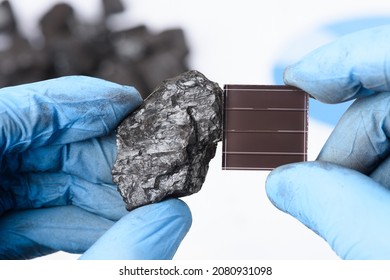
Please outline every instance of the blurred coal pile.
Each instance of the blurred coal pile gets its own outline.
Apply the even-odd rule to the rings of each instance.
[[[101,78],[122,84],[135,86],[145,99],[161,81],[187,71],[186,58],[189,52],[184,33],[182,29],[169,29],[157,34],[150,32],[145,24],[119,31],[110,30],[107,23],[109,18],[113,15],[123,12],[125,8],[120,0],[102,0],[104,15],[93,24],[84,22],[77,17],[73,7],[65,3],[59,3],[53,6],[40,20],[39,24],[44,40],[43,44],[38,47],[30,43],[18,30],[18,23],[11,5],[9,1],[0,2],[0,87],[32,82],[67,75],[87,75]]]

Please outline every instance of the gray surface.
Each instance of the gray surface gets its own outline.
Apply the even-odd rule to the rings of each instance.
[[[113,170],[113,179],[126,204],[128,210],[151,203],[160,201],[165,198],[186,196],[198,192],[201,188],[207,174],[209,162],[215,155],[217,142],[221,140],[222,120],[222,89],[215,83],[210,81],[202,74],[196,71],[190,71],[164,82],[147,98],[142,106],[128,117],[117,128],[117,158]]]

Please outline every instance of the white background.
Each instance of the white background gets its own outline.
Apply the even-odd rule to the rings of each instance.
[[[317,34],[313,32],[322,25],[336,21],[368,16],[390,16],[390,3],[386,0],[343,1],[323,0],[312,1],[304,0],[275,0],[271,1],[251,0],[199,0],[195,1],[177,0],[127,0],[128,11],[112,21],[125,27],[145,24],[155,33],[171,27],[180,27],[185,30],[190,48],[189,66],[205,74],[208,78],[217,82],[222,86],[226,83],[272,84],[272,67],[276,60],[284,56],[297,57],[333,38],[332,34]],[[175,259],[338,259],[323,240],[291,217],[279,211],[268,201],[264,189],[265,180],[268,172],[262,171],[221,171],[221,146],[216,156],[211,163],[210,170],[203,188],[199,193],[184,199],[191,208],[193,216],[192,228],[176,254]],[[27,34],[32,34],[35,28],[33,23],[56,1],[48,0],[32,1],[12,0],[20,18],[24,19],[22,27]],[[311,118],[309,122],[309,159],[314,159],[330,132],[332,127]],[[66,1],[73,3],[78,13],[87,20],[92,21],[101,12],[98,0]],[[312,39],[306,40],[304,44],[294,50],[295,54],[287,54],[283,53],[287,44],[304,36],[304,34],[312,34]],[[49,258],[76,258],[77,256],[59,253]]]

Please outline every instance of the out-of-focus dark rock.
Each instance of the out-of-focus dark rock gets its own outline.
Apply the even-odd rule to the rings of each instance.
[[[162,81],[166,79],[177,75],[187,70],[187,66],[180,60],[178,60],[174,53],[168,51],[164,52],[161,52],[145,57],[146,58],[137,64],[140,74],[146,85],[151,85],[152,88],[154,88]],[[145,97],[143,92],[142,91],[143,97]]]
[[[122,61],[117,58],[111,58],[101,62],[98,70],[95,75],[99,77],[104,77],[104,79],[112,81],[120,84],[124,84],[131,85],[138,89],[138,90],[145,99],[147,95],[149,89],[148,85],[144,83],[144,78],[140,76],[140,72],[134,63],[127,63]]]
[[[59,3],[54,6],[41,18],[40,23],[41,30],[47,41],[56,37],[64,36],[68,36],[72,35],[72,27],[75,23],[75,17],[73,8],[69,4],[63,3]]]
[[[9,1],[3,1],[0,5],[0,32],[11,33],[15,33],[17,30],[17,24],[14,13]]]
[[[129,29],[112,33],[111,39],[117,55],[123,63],[131,64],[135,66],[140,80],[137,84],[142,86],[138,88],[143,98],[146,98],[151,91],[162,81],[166,79],[180,74],[188,70],[187,64],[185,59],[189,51],[188,47],[185,40],[184,33],[179,29],[175,29],[164,31],[158,34],[154,34],[149,31],[146,26],[142,25]],[[110,77],[102,76],[103,78],[111,79]]]
[[[77,39],[73,37],[68,38],[64,37],[60,37],[55,40],[51,41],[47,50],[48,55],[51,57],[52,61],[53,70],[56,76],[61,76],[78,74],[87,75],[95,71],[96,67],[98,66],[98,62],[95,58],[94,53],[94,49],[91,49],[87,43]]]
[[[0,51],[0,85],[12,85],[32,82],[46,78],[47,71],[50,66],[50,62],[46,53],[39,50],[34,49],[26,39],[17,35],[9,36],[7,38],[9,46],[7,49]]]
[[[111,33],[110,35],[110,39],[113,45],[115,52],[120,59],[129,62],[136,62],[141,60],[148,55],[151,42],[150,43],[152,35],[145,25],[142,25],[131,28]]]
[[[106,17],[111,15],[114,14],[122,12],[126,9],[125,8],[121,0],[102,0],[103,7],[104,13]]]
[[[186,43],[185,37],[184,33],[182,29],[177,28],[175,29],[165,30],[153,37],[153,43],[151,44],[153,47],[153,52],[171,52],[174,56],[179,58],[179,60],[183,59],[189,54],[189,49]]]
[[[68,75],[86,75],[98,77],[122,84],[135,86],[144,98],[163,80],[189,70],[185,59],[189,52],[183,31],[177,28],[163,31],[157,34],[150,31],[144,24],[118,31],[112,31],[108,26],[107,20],[110,15],[124,11],[124,6],[120,0],[102,0],[103,10],[103,18],[94,23],[82,21],[74,10],[69,4],[63,3],[56,4],[43,15],[39,22],[43,37],[43,41],[38,44],[31,44],[18,31],[14,14],[8,1],[3,1],[0,6],[0,87]]]
[[[198,192],[201,188],[207,174],[209,163],[215,154],[217,142],[221,140],[223,99],[222,101],[222,89],[215,83],[210,81],[202,74],[196,71],[189,71],[179,76],[165,81],[148,97],[140,108],[129,116],[117,127],[117,157],[113,170],[113,180],[118,185],[118,189],[124,199],[126,206],[128,210],[147,204],[157,202],[169,197],[179,197],[188,195]]]

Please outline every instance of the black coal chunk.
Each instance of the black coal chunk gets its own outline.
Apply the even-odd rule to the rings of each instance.
[[[223,100],[221,88],[215,83],[209,80],[202,74],[196,71],[188,71],[174,78],[165,81],[145,100],[144,104],[124,120],[117,128],[117,158],[112,171],[114,181],[125,202],[128,211],[140,206],[160,201],[169,197],[182,197],[198,192],[204,183],[210,161],[215,155],[217,142],[221,140],[222,130],[222,116]]]

